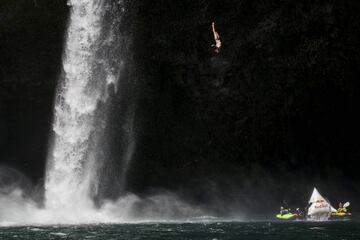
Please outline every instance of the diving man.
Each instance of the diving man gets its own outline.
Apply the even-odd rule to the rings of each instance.
[[[220,51],[221,45],[222,45],[220,40],[220,36],[216,30],[215,29],[215,24],[216,23],[212,22],[212,29],[214,37],[215,43],[216,44],[212,44],[212,47],[214,47],[214,51],[215,53],[219,53]]]

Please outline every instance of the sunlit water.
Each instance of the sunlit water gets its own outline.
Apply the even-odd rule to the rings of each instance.
[[[90,225],[54,226],[33,226],[11,227],[0,227],[0,239],[105,239],[208,239],[212,240],[231,239],[260,239],[264,240],[279,239],[293,239],[298,240],[307,239],[347,240],[360,239],[360,222],[352,221],[333,221],[320,223],[316,222],[282,222],[274,221],[266,222],[207,222],[185,223],[152,223],[126,224],[106,225],[108,224]]]

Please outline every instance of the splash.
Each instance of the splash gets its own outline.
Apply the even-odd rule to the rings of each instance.
[[[115,201],[107,201],[102,203],[101,207],[97,208],[71,208],[67,207],[63,209],[45,208],[40,207],[35,201],[30,198],[26,197],[20,189],[17,189],[5,195],[0,192],[0,227],[5,226],[47,225],[69,224],[74,225],[82,224],[115,223],[130,223],[153,222],[185,222],[183,221],[202,222],[210,218],[203,219],[199,216],[204,216],[204,212],[200,208],[196,208],[179,200],[177,196],[170,193],[154,195],[146,198],[140,198],[133,194],[129,194],[120,198]]]

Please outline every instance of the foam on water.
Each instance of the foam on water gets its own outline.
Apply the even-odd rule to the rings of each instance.
[[[55,225],[62,224],[69,225],[107,223],[133,223],[156,222],[203,222],[207,220],[213,221],[214,219],[210,217],[203,218],[201,217],[196,218],[196,216],[201,216],[205,214],[200,208],[196,208],[183,202],[178,200],[176,196],[169,193],[156,195],[146,198],[140,198],[135,195],[131,194],[122,197],[115,201],[107,201],[102,203],[100,207],[75,208],[71,207],[66,207],[63,209],[47,208],[41,207],[34,201],[23,196],[21,190],[15,190],[10,194],[4,195],[0,194],[0,226],[13,226],[42,225]]]

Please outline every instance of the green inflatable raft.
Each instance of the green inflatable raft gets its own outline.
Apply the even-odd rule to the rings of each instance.
[[[297,214],[288,213],[286,214],[281,215],[283,214],[278,214],[277,213],[276,218],[283,220],[292,220],[297,218]]]

